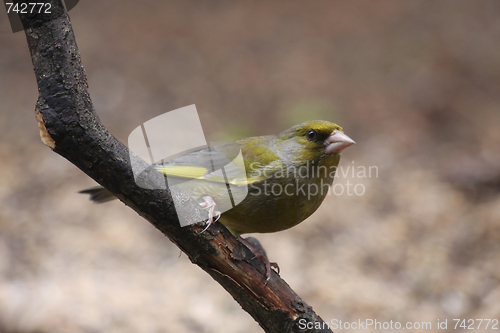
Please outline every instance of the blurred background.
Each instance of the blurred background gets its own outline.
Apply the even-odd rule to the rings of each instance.
[[[365,321],[432,322],[432,331],[437,331],[437,321],[448,320],[448,331],[455,331],[453,319],[500,318],[500,1],[493,1],[277,1],[180,1],[84,0],[69,12],[87,75],[92,99],[103,124],[123,143],[134,128],[159,114],[196,103],[208,142],[277,133],[304,120],[323,119],[338,123],[358,143],[344,151],[336,184],[352,184],[351,191],[329,195],[317,212],[300,225],[278,234],[258,235],[271,260],[279,263],[282,277],[324,320]],[[37,97],[37,88],[24,33],[12,34],[4,13],[0,14],[0,329],[1,333],[90,332],[260,332],[260,328],[225,291],[152,226],[119,201],[97,206],[77,192],[96,183],[41,143],[33,110]],[[357,174],[371,166],[372,174]]]

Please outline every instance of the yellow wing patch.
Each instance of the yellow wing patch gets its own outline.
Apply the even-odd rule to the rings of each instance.
[[[205,174],[209,171],[205,168],[201,167],[185,166],[171,166],[167,167],[157,167],[157,170],[161,171],[164,175],[168,176],[172,176],[193,179],[204,179]]]
[[[212,182],[224,183],[228,182],[222,175],[220,169],[210,174],[208,169],[202,167],[186,166],[161,166],[156,169],[161,172],[168,177],[169,176],[191,179],[195,179],[204,180]],[[258,181],[263,180],[263,177],[257,177],[247,178],[245,174],[241,174],[236,177],[232,177],[227,179],[229,184],[241,186],[248,185]]]

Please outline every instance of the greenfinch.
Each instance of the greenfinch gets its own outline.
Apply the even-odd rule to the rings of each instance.
[[[328,193],[340,160],[340,153],[355,142],[344,133],[342,127],[330,122],[317,120],[305,122],[276,135],[245,138],[231,143],[219,144],[176,157],[169,161],[155,164],[154,167],[166,176],[169,186],[175,186],[195,199],[209,211],[209,219],[205,231],[215,219],[227,227],[232,234],[237,237],[259,257],[266,263],[267,280],[269,280],[271,265],[259,250],[239,236],[246,233],[271,233],[291,228],[304,220],[316,211]],[[94,187],[80,192],[90,194],[93,201],[99,203],[114,199],[113,195],[102,187]],[[238,155],[243,158],[241,163],[231,163]],[[228,200],[228,190],[231,194]]]

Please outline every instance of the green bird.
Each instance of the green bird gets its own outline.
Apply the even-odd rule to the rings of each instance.
[[[263,260],[266,266],[266,285],[270,277],[271,265],[262,250],[251,244],[239,235],[247,233],[272,233],[290,228],[300,223],[316,211],[328,193],[340,160],[340,153],[355,142],[345,134],[339,125],[326,121],[317,120],[306,122],[274,135],[247,138],[198,150],[153,166],[165,175],[170,186],[175,186],[195,199],[210,213],[205,230],[215,221],[219,221],[257,256]],[[105,202],[116,198],[103,187],[95,187],[80,192],[92,195],[90,199],[97,203]],[[234,159],[239,156],[243,159]],[[228,197],[228,188],[231,193]]]

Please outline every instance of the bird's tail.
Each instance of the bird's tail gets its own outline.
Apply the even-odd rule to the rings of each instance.
[[[90,195],[89,199],[95,203],[104,203],[112,200],[117,199],[113,194],[103,187],[101,186],[97,186],[95,187],[90,188],[80,191],[79,193],[85,194],[89,194]]]

